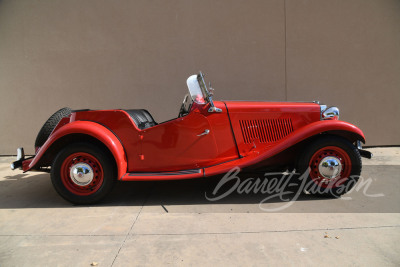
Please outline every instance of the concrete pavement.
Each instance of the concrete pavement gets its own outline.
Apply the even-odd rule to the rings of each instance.
[[[318,198],[303,194],[294,201],[288,202],[263,194],[240,194],[236,192],[221,200],[213,202],[208,201],[204,195],[211,196],[219,179],[163,182],[120,183],[103,203],[91,206],[73,206],[59,197],[52,187],[48,173],[25,173],[9,170],[9,162],[14,159],[7,157],[0,158],[0,266],[89,266],[94,262],[101,266],[162,265],[236,265],[311,265],[316,266],[343,265],[348,266],[375,265],[400,266],[400,198],[398,194],[400,175],[400,148],[370,148],[376,157],[372,160],[364,160],[363,176],[371,185],[365,185],[341,199]],[[263,204],[258,204],[267,197],[272,197]],[[295,193],[286,195],[293,200]]]

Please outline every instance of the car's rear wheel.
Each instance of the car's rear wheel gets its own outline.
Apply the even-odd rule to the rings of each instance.
[[[67,117],[71,114],[71,109],[67,107],[66,107],[59,110],[52,115],[44,124],[40,130],[35,141],[35,148],[40,147],[44,144],[54,129],[55,128],[62,118]]]
[[[350,141],[338,136],[324,136],[316,140],[307,147],[300,157],[297,164],[297,169],[303,179],[305,179],[304,190],[312,194],[336,197],[338,197],[350,191],[354,186],[358,180],[362,166],[360,154],[356,147]]]
[[[115,180],[115,170],[112,158],[106,152],[94,145],[87,143],[76,143],[66,147],[56,156],[51,169],[51,179],[54,187],[61,196],[68,201],[75,204],[90,204],[95,203],[101,200],[112,190]]]

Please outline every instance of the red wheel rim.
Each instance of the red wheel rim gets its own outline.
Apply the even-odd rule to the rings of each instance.
[[[338,147],[333,146],[329,146],[320,149],[314,153],[310,160],[309,164],[310,170],[310,176],[315,183],[319,186],[325,188],[335,188],[343,184],[349,177],[352,169],[351,160],[347,153],[342,149]],[[331,178],[327,178],[323,176],[320,172],[319,167],[322,160],[327,157],[334,157],[339,161],[341,165],[341,169],[339,173],[335,177]]]
[[[87,153],[80,152],[69,155],[62,164],[61,169],[61,178],[62,182],[68,191],[74,194],[83,196],[92,194],[98,191],[102,185],[104,180],[104,175],[102,167],[98,160],[93,156]],[[78,165],[76,164],[82,164],[85,166],[89,166],[92,173],[92,179],[88,181],[84,185],[78,184],[74,177],[71,177],[71,169]]]

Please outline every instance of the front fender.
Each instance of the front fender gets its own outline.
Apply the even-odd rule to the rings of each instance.
[[[241,168],[249,167],[265,160],[276,155],[281,152],[297,144],[302,141],[315,136],[326,133],[339,135],[348,139],[352,142],[359,140],[365,143],[365,138],[363,132],[357,127],[347,122],[335,120],[324,120],[311,123],[293,132],[272,146],[263,151],[255,151],[240,159],[211,167],[205,168],[205,176],[215,175],[228,172],[228,171],[237,166]]]
[[[293,132],[278,142],[273,146],[264,151],[260,151],[258,155],[252,160],[247,165],[247,166],[276,155],[281,152],[293,146],[302,141],[320,134],[330,134],[343,136],[351,142],[359,140],[365,143],[365,138],[363,132],[359,128],[354,125],[347,122],[335,120],[324,120],[311,123]]]
[[[352,142],[359,140],[365,143],[365,138],[363,132],[359,128],[354,125],[347,122],[335,120],[322,120],[311,123],[293,132],[286,137],[282,139],[273,146],[265,151],[261,151],[257,157],[252,160],[250,164],[254,164],[254,161],[260,161],[266,159],[275,155],[293,146],[302,141],[315,136],[326,133],[331,134],[343,136]]]
[[[127,169],[127,161],[124,149],[121,143],[117,137],[110,130],[103,126],[97,123],[89,121],[74,121],[70,123],[65,125],[53,132],[44,144],[37,152],[37,153],[28,166],[23,166],[23,171],[28,171],[35,167],[35,166],[40,160],[46,152],[56,141],[65,136],[72,134],[84,134],[92,137],[103,143],[111,152],[115,160],[118,170],[118,178],[120,178],[126,173]]]
[[[316,135],[320,133],[330,133],[340,135],[348,139],[352,142],[359,140],[365,143],[365,137],[363,133],[359,128],[354,125],[347,122],[336,120],[321,120],[307,125],[290,134],[295,136],[291,137],[295,140],[301,141],[310,137]]]

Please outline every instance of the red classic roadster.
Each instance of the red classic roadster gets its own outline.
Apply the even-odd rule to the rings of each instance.
[[[262,169],[269,167],[295,168],[300,173],[307,172],[307,180],[331,195],[341,195],[350,190],[361,171],[361,156],[371,157],[371,153],[361,149],[361,142],[365,143],[365,138],[361,130],[352,124],[339,120],[339,108],[321,105],[316,101],[308,103],[292,102],[213,101],[213,89],[206,86],[202,72],[187,79],[189,94],[185,96],[177,118],[160,123],[156,122],[148,111],[144,109],[120,110],[72,110],[66,107],[53,114],[43,126],[38,135],[35,144],[35,153],[33,157],[25,158],[23,148],[18,149],[17,160],[10,165],[12,169],[20,168],[25,172],[33,170],[50,171],[52,182],[57,192],[65,199],[76,204],[85,204],[94,203],[104,198],[111,190],[116,180],[131,181],[166,180],[200,178],[225,173],[237,166],[245,170]],[[343,191],[343,185],[347,185]]]

